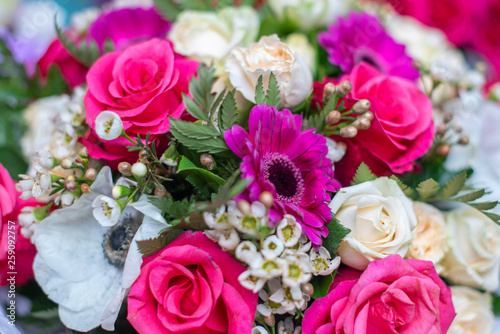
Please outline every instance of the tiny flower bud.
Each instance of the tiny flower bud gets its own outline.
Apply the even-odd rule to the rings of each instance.
[[[436,150],[436,154],[440,156],[445,157],[449,154],[450,150],[450,146],[448,144],[445,144],[438,146]]]
[[[374,120],[374,114],[370,111],[368,111],[364,113],[359,116],[360,117],[364,118],[370,121],[370,122]]]
[[[129,196],[131,192],[131,189],[125,186],[119,185],[117,185],[113,187],[112,192],[113,197],[116,199],[124,198]]]
[[[348,126],[346,127],[341,129],[340,131],[340,135],[345,138],[352,138],[356,136],[358,131],[356,127],[352,126]]]
[[[76,182],[72,181],[69,181],[65,182],[65,190],[69,192],[75,191],[76,190],[78,185],[77,184]]]
[[[446,113],[443,117],[443,121],[446,123],[449,123],[453,118],[453,117],[450,113]]]
[[[211,155],[206,153],[205,153],[200,156],[200,161],[203,166],[208,170],[212,170],[213,169],[214,161]]]
[[[87,147],[83,147],[80,151],[79,155],[81,156],[79,157],[87,158],[89,156]]]
[[[161,187],[157,186],[156,188],[155,186],[155,193],[154,191],[155,196],[162,197],[166,197],[167,193],[167,192],[164,186],[162,184]]]
[[[122,134],[123,130],[123,124],[121,119],[119,115],[114,112],[110,111],[102,111],[97,117],[95,121],[95,130],[97,134],[101,139],[108,140],[113,140],[117,138]]]
[[[264,322],[269,326],[274,327],[276,323],[275,318],[273,313],[272,313],[268,316],[264,316],[263,319],[264,317]]]
[[[73,168],[74,167],[74,163],[71,159],[67,158],[66,158],[62,160],[60,164],[62,168],[67,169]]]
[[[302,285],[302,291],[306,294],[310,296],[312,296],[314,292],[314,288],[312,284],[311,283],[307,283]]]
[[[459,140],[459,144],[463,145],[467,145],[469,142],[469,138],[467,136],[463,135],[462,135]]]
[[[146,157],[150,154],[146,151],[148,150],[140,150],[139,153],[139,158]]]
[[[123,175],[127,177],[132,176],[132,167],[130,163],[126,162],[120,162],[118,166],[118,171]]]
[[[418,60],[413,60],[412,66],[416,69],[421,69],[423,66],[422,62]]]
[[[337,142],[337,144],[336,144],[338,149],[345,151],[347,151],[347,145],[343,142]]]
[[[143,163],[139,162],[132,165],[131,170],[132,174],[137,178],[141,178],[147,175],[147,167]]]
[[[325,98],[329,98],[334,92],[335,94],[336,89],[335,85],[333,83],[329,82],[324,87],[323,96],[324,100]]]
[[[241,200],[237,202],[237,207],[240,212],[246,215],[246,214],[250,213],[251,207],[248,201],[244,200]]]
[[[81,189],[84,194],[88,194],[92,191],[89,185],[85,183],[84,182],[81,186]]]
[[[76,181],[76,177],[73,175],[68,175],[67,177],[66,175],[65,182],[74,182]]]
[[[345,97],[346,96],[351,92],[352,88],[352,84],[348,81],[344,81],[342,82],[341,82],[337,89],[337,91],[341,97]]]
[[[459,126],[455,126],[454,129],[455,132],[460,133],[463,131],[461,127]]]
[[[370,128],[371,124],[371,123],[368,119],[364,118],[360,118],[353,122],[353,126],[354,126],[359,130],[366,130]]]
[[[436,134],[443,135],[447,130],[447,126],[443,124],[440,124],[436,126],[435,131],[436,129]]]
[[[97,171],[93,168],[90,168],[85,172],[84,177],[85,178],[89,180],[95,180],[95,179],[97,175]]]
[[[326,124],[331,125],[337,124],[340,120],[341,119],[341,115],[339,111],[335,110],[328,113],[325,119]]]
[[[353,108],[356,113],[358,113],[362,114],[370,110],[371,104],[368,100],[364,99],[362,99],[354,104]]]
[[[264,191],[260,194],[259,201],[263,204],[269,209],[274,203],[274,199],[272,194],[268,191]]]

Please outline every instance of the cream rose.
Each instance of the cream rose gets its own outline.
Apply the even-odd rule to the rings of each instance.
[[[291,50],[298,53],[305,61],[308,65],[313,74],[316,70],[316,51],[309,42],[307,36],[301,33],[292,33],[286,37],[285,44],[289,46]]]
[[[403,193],[395,181],[384,177],[372,181],[341,189],[337,193],[330,204],[330,208],[341,224],[351,230],[341,243],[338,252],[344,264],[359,270],[364,270],[371,261],[381,259],[393,254],[398,254],[404,257],[412,238],[412,231],[418,222],[412,207],[412,203]]]
[[[467,205],[463,204],[446,214],[446,225],[449,248],[443,260],[444,271],[441,274],[455,284],[460,284],[492,291],[496,290],[499,286],[500,264],[500,227],[479,211]]]
[[[413,239],[410,244],[407,256],[414,259],[424,260],[433,262],[437,272],[439,273],[443,270],[440,262],[444,255],[447,248],[446,237],[446,227],[443,213],[432,205],[420,202],[414,202],[413,205],[414,210],[417,220],[417,225],[412,233]]]
[[[260,24],[258,15],[254,9],[250,7],[227,7],[215,13],[211,12],[185,11],[180,14],[177,20],[174,24],[169,34],[169,39],[173,42],[175,51],[185,56],[209,63],[215,60],[215,65],[224,70],[223,61],[235,46],[246,46],[255,41],[258,33]]]
[[[307,30],[320,27],[325,27],[326,25],[334,23],[338,17],[347,14],[350,8],[350,1],[342,0],[269,0],[268,3],[280,20],[284,20],[286,18],[290,21],[295,23],[301,28]]]
[[[263,75],[263,80],[264,88],[267,89],[271,72],[275,75],[280,89],[281,102],[284,107],[293,107],[304,101],[312,89],[313,81],[311,72],[306,62],[297,52],[293,52],[286,44],[282,43],[276,35],[262,37],[258,43],[254,43],[248,49],[238,47],[233,50],[227,60],[226,65],[226,70],[229,74],[229,79],[232,85],[249,101],[255,102],[255,88],[259,77]]]
[[[447,333],[450,334],[486,334],[493,333],[495,322],[495,317],[492,311],[492,306],[491,295],[477,291],[468,287],[460,286],[452,286],[451,288],[453,305],[454,305],[456,316]]]

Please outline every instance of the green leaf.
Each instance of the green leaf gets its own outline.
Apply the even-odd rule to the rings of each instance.
[[[169,0],[154,0],[155,6],[158,11],[167,21],[174,22],[177,16],[177,15],[184,9],[179,6],[178,2]]]
[[[59,27],[55,21],[55,27],[57,35],[61,43],[68,52],[77,60],[88,67],[91,67],[94,62],[101,56],[100,52],[94,39],[87,45],[85,40],[83,40],[78,44],[73,41],[65,35],[65,34]]]
[[[274,106],[279,109],[280,107],[280,92],[278,83],[275,76],[273,72],[271,72],[269,80],[269,83],[266,95],[265,102],[265,103],[269,105]]]
[[[231,90],[225,97],[222,103],[219,114],[220,118],[219,119],[219,126],[222,133],[225,129],[230,129],[236,121],[237,114],[236,112],[237,110],[235,98],[234,99],[235,90]]]
[[[169,123],[185,136],[190,138],[197,139],[208,139],[220,136],[220,133],[215,130],[214,128],[195,123],[183,121],[177,119],[171,118]]]
[[[467,178],[467,174],[465,171],[451,178],[445,185],[445,186],[443,190],[443,196],[444,198],[448,198],[458,194],[458,192],[462,190],[465,184],[465,182]]]
[[[225,184],[225,180],[211,172],[205,169],[200,168],[193,164],[190,160],[183,156],[180,161],[178,166],[177,173],[181,175],[188,175],[192,176],[194,174],[200,177],[203,182],[203,186],[205,187],[208,185],[212,190],[217,191],[221,185]]]
[[[494,213],[488,212],[484,212],[484,211],[481,213],[485,214],[488,218],[492,219],[495,223],[499,223],[500,219],[500,215]]]
[[[199,120],[203,120],[204,121],[209,122],[210,120],[209,116],[207,115],[205,111],[203,111],[199,105],[185,94],[183,92],[183,102],[185,106],[187,111],[194,117]]]
[[[416,189],[422,200],[424,201],[435,195],[440,190],[440,186],[433,178],[420,182]]]
[[[470,203],[468,204],[479,210],[488,210],[492,209],[497,206],[498,202],[499,201],[493,201],[495,202],[490,202],[474,203]]]
[[[492,297],[493,311],[496,316],[500,316],[500,296],[496,295],[493,295]]]
[[[312,297],[314,299],[316,299],[324,297],[328,294],[329,289],[332,283],[334,278],[334,274],[329,274],[331,275],[313,277],[313,278],[310,282],[313,286],[314,287],[314,291]]]
[[[480,189],[455,198],[455,200],[458,200],[462,202],[468,202],[476,200],[480,198],[486,194],[485,189]]]
[[[373,174],[369,167],[363,162],[362,162],[358,168],[354,177],[352,181],[351,180],[351,185],[354,185],[369,181],[375,180],[377,178],[375,174]]]
[[[137,241],[138,248],[143,257],[153,255],[157,253],[161,250],[167,245],[178,237],[183,231],[170,228],[155,238],[145,239],[147,240],[141,240]]]
[[[326,225],[329,231],[328,235],[323,241],[323,245],[330,253],[332,257],[337,253],[337,250],[343,238],[351,232],[351,230],[341,225],[337,219],[333,218],[331,222]]]
[[[397,182],[398,184],[398,185],[406,196],[411,198],[415,193],[415,190],[402,182],[399,178],[394,175],[391,175],[390,179],[391,179]]]
[[[263,85],[263,76],[261,75],[258,79],[257,84],[255,90],[255,102],[257,105],[261,104],[265,104],[266,100],[266,96],[264,92]]]
[[[220,137],[210,138],[202,140],[195,138],[191,138],[185,135],[174,126],[175,121],[171,123],[170,131],[179,142],[183,145],[199,153],[207,152],[213,154],[223,153],[229,151],[229,148],[224,140]]]

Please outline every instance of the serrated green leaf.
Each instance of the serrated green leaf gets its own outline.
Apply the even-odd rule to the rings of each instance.
[[[155,6],[158,11],[167,21],[174,22],[177,16],[182,10],[178,3],[170,0],[154,0]]]
[[[194,139],[208,139],[220,136],[220,133],[215,130],[214,128],[195,123],[180,120],[171,118],[170,122],[171,126],[180,132],[185,136]]]
[[[269,80],[269,83],[268,88],[266,93],[265,104],[269,105],[274,106],[279,109],[280,107],[280,92],[278,83],[275,76],[273,72],[271,72]]]
[[[194,117],[199,120],[201,120],[209,122],[210,120],[209,116],[205,113],[205,111],[201,109],[199,105],[185,94],[183,92],[183,102],[187,111]]]
[[[394,175],[391,175],[390,179],[391,179],[397,182],[398,184],[398,185],[406,196],[411,198],[415,193],[415,190],[402,182],[399,178]]]
[[[236,109],[237,111],[235,97],[234,99],[235,90],[231,90],[225,97],[222,103],[220,110],[220,115],[219,124],[221,132],[227,129],[229,129],[234,125],[237,116]]]
[[[467,174],[465,171],[451,178],[446,184],[443,190],[443,198],[445,199],[453,196],[459,193],[463,188],[465,184],[465,182],[467,178]]]
[[[472,203],[470,203],[468,204],[479,210],[488,210],[492,209],[498,205],[498,201],[495,201],[493,202]]]
[[[420,182],[416,189],[416,190],[420,196],[421,200],[425,201],[426,200],[438,193],[440,189],[440,186],[438,182],[436,182],[433,178]]]
[[[468,202],[476,200],[480,198],[486,194],[485,189],[480,189],[455,198],[455,200],[458,200],[462,202]]]
[[[494,213],[482,211],[482,213],[486,215],[488,218],[492,219],[495,223],[499,223],[500,219],[500,215]]]
[[[255,89],[255,102],[257,105],[261,104],[265,104],[266,100],[266,96],[264,92],[263,85],[263,76],[260,76],[258,79]]]
[[[201,187],[204,189],[206,189],[208,185],[213,191],[217,191],[221,185],[225,184],[225,180],[213,173],[207,170],[200,168],[193,164],[190,160],[183,156],[180,161],[178,166],[177,173],[185,176],[191,176],[189,179],[186,177],[186,180],[191,183],[196,187]],[[192,177],[193,175],[197,176],[197,180]],[[201,184],[197,181],[201,179]]]
[[[351,185],[354,185],[369,181],[375,180],[377,177],[363,161],[359,166],[353,179],[351,182]]]
[[[313,277],[313,278],[310,282],[313,286],[314,287],[314,291],[312,297],[314,299],[316,299],[324,297],[328,294],[329,289],[332,283],[334,278],[334,274],[329,274],[331,275]]]
[[[93,39],[87,46],[85,39],[78,44],[69,39],[59,27],[55,20],[55,27],[57,35],[61,43],[68,52],[77,60],[88,67],[91,67],[92,65],[101,55],[98,49],[97,45]]]
[[[333,218],[331,222],[326,225],[329,231],[328,235],[323,241],[323,245],[330,253],[332,257],[337,253],[337,250],[343,238],[351,232],[350,229],[346,228],[342,225],[339,222],[336,218]]]
[[[141,240],[137,241],[137,244],[139,251],[142,255],[144,257],[153,255],[157,253],[161,250],[167,245],[178,237],[183,231],[171,228],[170,228],[165,231],[155,238],[145,239],[147,240]]]
[[[207,152],[213,154],[217,154],[226,152],[230,151],[226,143],[223,139],[219,137],[201,140],[197,139],[190,138],[186,136],[179,131],[175,127],[171,127],[170,131],[179,142],[183,145],[196,152],[201,153]]]

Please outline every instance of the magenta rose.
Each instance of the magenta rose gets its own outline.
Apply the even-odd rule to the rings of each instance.
[[[14,182],[5,168],[0,163],[0,285],[11,284],[7,281],[12,275],[8,273],[15,272],[15,285],[24,285],[33,275],[32,265],[36,252],[35,248],[28,239],[24,238],[20,233],[20,225],[18,221],[18,216],[24,206],[36,206],[38,203],[34,200],[22,200],[17,197],[21,194],[16,191]]]
[[[214,333],[251,333],[258,296],[240,285],[237,277],[246,269],[229,254],[225,252],[215,243],[207,238],[203,233],[187,231],[157,254],[145,258],[139,277],[132,286],[128,299],[128,320],[139,333],[190,333],[195,334]]]
[[[371,110],[375,117],[369,130],[360,130],[355,138],[349,140],[339,137],[335,139],[346,142],[348,149],[346,155],[341,161],[336,164],[336,176],[344,185],[349,184],[360,162],[364,162],[379,176],[410,171],[414,168],[414,160],[422,156],[429,148],[432,142],[434,133],[434,127],[432,119],[432,104],[429,98],[424,94],[411,82],[402,78],[382,74],[373,67],[365,63],[355,67],[349,75],[342,76],[340,80],[349,80],[354,86],[348,98],[357,100],[368,99],[371,103]]]
[[[302,322],[303,334],[350,334],[421,333],[446,333],[456,315],[452,302],[450,290],[438,276],[431,262],[418,260],[404,260],[398,255],[392,255],[383,259],[371,262],[365,271],[361,272],[348,268],[339,271],[328,295],[315,301],[306,311]]]

